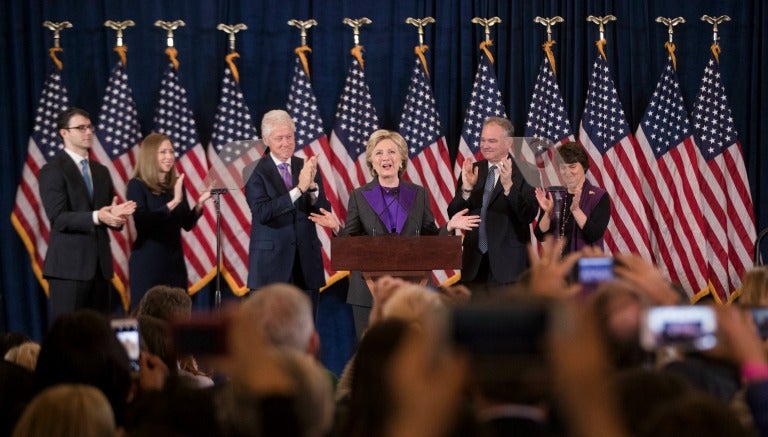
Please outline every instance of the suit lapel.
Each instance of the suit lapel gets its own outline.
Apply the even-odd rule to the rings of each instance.
[[[410,226],[421,227],[421,220],[417,220],[416,215],[421,216],[422,212],[420,207],[415,204],[417,191],[415,187],[401,180],[400,189],[400,195],[399,199],[401,207],[407,211],[407,216],[400,234],[409,234],[414,232],[410,230]]]
[[[291,174],[293,185],[294,187],[298,185],[299,175],[303,167],[304,160],[300,158],[293,156],[291,159]]]

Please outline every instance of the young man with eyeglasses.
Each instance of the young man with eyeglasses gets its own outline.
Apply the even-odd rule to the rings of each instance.
[[[50,224],[50,232],[43,273],[49,284],[49,324],[60,315],[84,308],[91,308],[107,314],[111,307],[111,280],[113,275],[112,256],[107,228],[120,229],[137,207],[134,201],[118,204],[111,178],[106,167],[89,159],[89,153],[95,134],[88,112],[78,108],[70,108],[60,114],[56,121],[58,132],[63,141],[64,148],[43,166],[38,176],[40,196]]]

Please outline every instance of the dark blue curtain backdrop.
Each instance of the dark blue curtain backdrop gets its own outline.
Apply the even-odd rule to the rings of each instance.
[[[266,110],[285,107],[295,48],[300,42],[297,30],[285,24],[289,19],[315,18],[320,24],[310,31],[312,80],[327,134],[332,128],[337,101],[350,60],[349,50],[353,44],[351,28],[342,24],[343,17],[369,17],[374,22],[361,31],[361,42],[365,47],[366,75],[383,128],[397,128],[414,58],[413,47],[417,42],[416,28],[404,23],[406,17],[433,16],[438,21],[426,30],[427,55],[441,122],[454,157],[477,64],[482,28],[469,22],[473,16],[498,16],[504,21],[492,29],[497,73],[507,111],[518,130],[522,132],[538,66],[544,56],[541,46],[546,37],[543,27],[533,23],[534,17],[560,15],[566,19],[554,32],[558,79],[573,128],[578,127],[587,89],[587,75],[596,56],[597,27],[584,21],[588,15],[617,15],[618,21],[608,26],[606,52],[629,123],[634,131],[646,107],[665,62],[667,29],[654,21],[657,16],[684,17],[687,22],[676,29],[678,72],[689,111],[702,75],[712,37],[711,26],[700,21],[701,15],[729,15],[733,21],[721,25],[722,71],[746,160],[759,229],[768,224],[768,172],[762,171],[768,150],[768,93],[764,66],[768,60],[768,14],[763,0],[708,0],[686,1],[650,0],[394,0],[374,2],[347,0],[248,1],[244,0],[6,0],[0,7],[0,149],[0,226],[2,327],[39,336],[44,297],[31,271],[29,257],[9,220],[26,153],[35,111],[50,64],[47,54],[53,36],[40,25],[44,20],[73,22],[74,28],[62,32],[64,79],[72,104],[88,109],[96,120],[110,70],[117,61],[114,32],[104,27],[103,21],[133,19],[138,25],[126,31],[125,40],[129,48],[127,68],[145,134],[150,131],[162,71],[166,64],[164,31],[152,26],[156,19],[185,21],[187,26],[176,31],[181,81],[188,91],[203,144],[210,139],[227,47],[227,35],[215,29],[218,23],[245,23],[250,29],[237,35],[242,88],[253,117],[258,120]]]

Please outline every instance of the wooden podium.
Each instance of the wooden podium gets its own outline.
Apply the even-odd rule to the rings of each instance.
[[[462,241],[460,236],[354,236],[355,237],[334,237],[331,242],[331,266],[333,270],[356,270],[361,272],[370,289],[376,278],[386,275],[402,278],[425,286],[432,270],[460,269],[462,260]]]

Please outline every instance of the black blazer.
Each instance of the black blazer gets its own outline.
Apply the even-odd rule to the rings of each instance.
[[[114,188],[107,168],[89,158],[89,168],[93,184],[93,200],[89,198],[86,186],[79,168],[68,154],[62,151],[43,166],[39,173],[39,190],[44,209],[50,224],[50,234],[43,269],[43,277],[86,281],[95,278],[97,262],[105,279],[111,280],[113,273],[112,257],[107,225],[94,225],[92,212],[110,204],[114,195]]]
[[[488,252],[490,267],[494,278],[501,283],[510,283],[515,281],[520,274],[528,268],[528,260],[527,245],[530,241],[530,224],[534,219],[538,210],[538,205],[533,187],[527,183],[513,159],[512,179],[513,185],[508,195],[504,197],[502,184],[497,180],[488,208],[485,225],[488,239]],[[489,164],[487,160],[481,160],[473,165],[478,169],[478,180],[467,200],[462,198],[462,178],[459,178],[455,195],[448,207],[448,213],[450,217],[463,209],[468,208],[471,215],[480,215],[484,188],[489,171]],[[463,244],[462,267],[462,281],[471,281],[476,277],[482,256],[478,247],[479,227],[465,233]]]
[[[317,199],[313,205],[309,193],[302,194],[296,202],[291,202],[290,195],[272,157],[268,154],[259,161],[245,186],[245,195],[252,213],[249,249],[249,271],[247,285],[251,290],[275,282],[288,282],[298,255],[306,287],[310,289],[317,289],[325,285],[325,275],[322,261],[321,244],[317,234],[316,226],[308,217],[311,212],[319,212],[319,207],[330,211],[330,205],[325,195],[319,172],[314,179],[318,186]],[[291,171],[294,187],[298,182],[298,177],[305,160],[293,156],[291,160]]]
[[[365,185],[353,190],[350,194],[347,211],[347,221],[339,236],[380,235],[390,234],[384,223],[368,202],[363,193],[379,189],[378,181],[372,181]],[[444,227],[440,228],[436,226],[434,216],[429,205],[429,199],[424,188],[408,181],[400,180],[401,191],[405,187],[415,190],[416,196],[399,235],[434,235],[447,232]],[[372,307],[372,296],[360,272],[352,272],[350,276],[350,283],[347,300],[348,303],[360,306]]]

